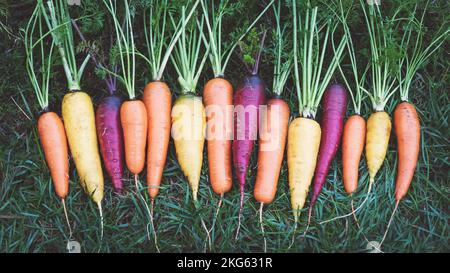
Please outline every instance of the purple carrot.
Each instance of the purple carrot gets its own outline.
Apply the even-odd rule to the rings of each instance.
[[[124,155],[123,146],[123,135],[120,120],[120,108],[122,103],[122,99],[116,96],[106,96],[99,105],[96,112],[96,125],[98,138],[99,140],[101,153],[103,158],[106,171],[111,178],[114,189],[117,193],[121,193],[123,186],[122,180],[123,172],[123,159]]]
[[[247,67],[251,75],[244,77],[241,83],[238,87],[234,95],[234,137],[232,147],[234,169],[239,183],[240,197],[239,221],[236,236],[236,240],[239,234],[240,222],[242,213],[244,197],[244,188],[248,169],[255,141],[257,141],[259,117],[259,110],[260,106],[265,104],[264,84],[258,73],[259,62],[266,34],[264,31],[261,41],[261,45],[258,53],[256,57],[256,61],[252,69]]]
[[[314,176],[312,197],[310,205],[310,209],[311,211],[324,185],[332,161],[336,154],[340,144],[343,131],[344,119],[346,111],[347,99],[347,93],[344,87],[338,84],[332,84],[327,90],[324,95],[322,104],[323,108],[322,122],[321,123],[322,134],[317,162]]]

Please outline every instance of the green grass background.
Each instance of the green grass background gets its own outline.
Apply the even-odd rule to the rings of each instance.
[[[32,1],[7,1],[0,2],[0,95],[2,99],[0,112],[0,252],[64,252],[68,233],[59,199],[55,195],[37,135],[36,125],[39,109],[27,77],[24,63],[23,36],[19,29],[24,27],[33,7]],[[408,195],[402,202],[382,249],[387,252],[449,252],[449,147],[449,50],[444,46],[432,56],[426,66],[417,73],[410,92],[410,98],[419,111],[422,127],[421,151],[416,173]],[[383,167],[379,173],[369,202],[358,215],[361,226],[359,230],[351,218],[343,219],[322,225],[318,222],[349,212],[350,199],[343,190],[340,155],[334,160],[324,188],[315,207],[313,220],[306,238],[302,237],[308,214],[302,213],[293,246],[288,250],[293,232],[293,222],[288,193],[287,168],[283,163],[277,194],[273,203],[265,207],[263,214],[269,252],[365,252],[367,244],[363,235],[371,240],[380,241],[394,206],[394,188],[397,160],[395,135],[392,131],[388,154]],[[70,193],[67,202],[75,239],[81,243],[83,252],[155,252],[154,241],[147,238],[146,226],[148,217],[141,201],[136,198],[134,184],[128,172],[125,176],[125,191],[122,197],[114,194],[109,179],[105,180],[105,197],[103,203],[105,219],[105,235],[101,244],[97,208],[82,191],[72,160],[70,170]],[[161,252],[202,252],[205,245],[205,234],[200,218],[210,227],[219,197],[212,192],[209,182],[206,153],[199,191],[200,209],[195,209],[187,183],[177,163],[171,142],[161,190],[155,205],[155,220]],[[238,241],[234,241],[239,205],[239,192],[236,186],[226,195],[212,234],[212,252],[263,252],[263,243],[258,220],[258,207],[252,194],[256,169],[254,154],[247,181],[241,235]],[[425,23],[432,30],[448,19],[449,5],[447,1],[432,1]],[[104,84],[98,80],[91,64],[83,77],[82,85],[97,103],[106,93]],[[50,96],[51,108],[60,113],[60,102],[66,89],[63,71],[59,66],[55,71]],[[366,45],[363,21],[360,13],[355,12],[349,19],[360,42],[357,47],[363,49]],[[96,16],[82,23],[88,37],[96,37],[102,30],[104,17]],[[235,87],[245,71],[235,54],[227,74]],[[364,159],[360,167],[361,180],[355,199],[356,204],[361,201],[368,186],[367,169]],[[261,8],[259,1],[246,1],[249,8],[241,10],[237,22],[254,17]],[[293,114],[297,114],[296,96],[289,81],[283,96],[289,101]],[[148,78],[147,68],[141,64],[137,77],[137,93],[141,93]],[[261,74],[270,87],[272,68],[269,60],[263,59]],[[173,69],[169,67],[166,78],[175,94],[178,92]],[[208,68],[199,83],[199,92],[212,73]],[[388,113],[392,112],[400,96],[396,96],[387,107]],[[88,4],[80,13],[100,12]],[[367,101],[362,113],[367,117],[370,109]],[[390,1],[387,11],[401,1]],[[262,24],[271,28],[270,19],[264,19]],[[119,88],[120,95],[125,96],[124,88]],[[135,32],[141,34],[143,30],[138,27]],[[141,182],[146,180],[141,174]]]

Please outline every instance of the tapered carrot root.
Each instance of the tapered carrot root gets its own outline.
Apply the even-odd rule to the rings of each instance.
[[[295,223],[296,221],[297,223],[300,210],[303,208],[309,190],[316,165],[317,157],[320,143],[321,131],[319,124],[314,120],[300,117],[291,122],[288,133],[288,142],[287,159],[289,175],[289,184],[291,196],[291,205],[293,210]]]
[[[258,158],[258,166],[254,192],[255,199],[259,202],[266,204],[271,203],[275,196],[284,153],[287,135],[289,118],[290,114],[289,107],[285,101],[276,98],[268,101],[267,106],[267,114],[262,117],[262,134],[259,145]]]
[[[56,113],[52,112],[46,112],[39,117],[38,124],[38,131],[45,158],[51,175],[55,191],[58,197],[64,200],[68,194],[69,186],[69,177],[68,173],[69,169],[67,140],[64,126],[62,121]]]
[[[344,189],[348,194],[352,194],[356,191],[358,184],[358,173],[359,165],[364,146],[366,131],[366,123],[363,117],[356,115],[352,115],[346,122],[344,127],[342,147],[343,176]]]
[[[205,110],[201,98],[193,95],[182,95],[176,100],[171,112],[172,122],[172,136],[174,140],[177,158],[181,168],[188,181],[192,191],[194,203],[196,204],[203,158],[204,136],[206,124]]]
[[[62,107],[62,115],[64,120],[64,124],[69,145],[82,186],[95,203],[100,204],[103,197],[104,183],[98,147],[93,104],[88,94],[80,91],[67,93],[63,98]]]
[[[120,108],[122,103],[122,99],[116,96],[108,96],[102,100],[102,102],[98,105],[96,113],[96,123],[97,133],[99,141],[101,154],[103,159],[105,168],[112,182],[114,189],[117,193],[121,193],[123,186],[122,177],[123,179],[123,159],[124,155],[123,146],[123,133],[120,121]]]
[[[143,99],[147,112],[148,122],[147,173],[147,179],[148,191],[151,199],[154,199],[158,195],[165,165],[170,137],[171,119],[171,114],[172,102],[170,89],[166,83],[158,81],[148,83],[144,90]]]
[[[396,200],[401,200],[406,195],[412,181],[417,164],[420,148],[420,122],[415,106],[407,102],[403,102],[396,106],[394,113],[394,125],[397,138],[398,156],[398,165],[395,196]]]
[[[143,102],[139,100],[134,100],[130,101],[127,101],[122,104],[120,114],[122,127],[124,134],[125,158],[128,169],[134,174],[138,174],[143,170],[145,162],[145,151],[147,136],[147,114],[145,106]]]
[[[233,89],[230,83],[226,80],[222,78],[214,78],[205,84],[203,96],[206,109],[207,129],[207,150],[211,185],[214,192],[220,195],[229,191],[232,186],[232,157],[231,152],[233,124]]]
[[[385,112],[376,112],[371,114],[367,122],[366,149],[366,158],[369,171],[370,184],[373,184],[377,173],[381,167],[384,161],[387,151],[391,129],[391,123],[389,115]]]

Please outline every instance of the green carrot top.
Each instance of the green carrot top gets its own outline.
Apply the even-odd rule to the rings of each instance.
[[[71,21],[66,0],[49,0],[44,4],[44,0],[38,0],[38,5],[41,10],[46,23],[50,31],[53,41],[57,48],[62,61],[64,70],[68,83],[69,90],[73,91],[80,90],[80,80],[91,55],[88,54],[78,69],[77,65]]]
[[[26,67],[29,78],[36,95],[39,104],[42,110],[46,110],[49,104],[48,97],[49,85],[51,74],[52,59],[54,44],[53,40],[51,43],[50,50],[45,50],[48,48],[45,43],[42,20],[41,8],[37,5],[30,18],[25,31],[25,37],[24,37],[26,57]],[[38,39],[35,42],[36,34]]]
[[[173,54],[170,56],[173,64],[178,74],[178,81],[182,87],[181,92],[184,94],[191,93],[195,93],[198,80],[208,56],[209,45],[202,39],[203,23],[203,17],[200,22],[199,20],[192,24],[187,25],[186,7],[183,6],[181,12],[181,23],[182,27],[181,36],[176,45]],[[171,13],[170,16],[173,26],[176,27],[175,21]],[[205,51],[201,57],[202,43],[206,47]]]
[[[338,45],[324,74],[322,75],[327,46],[329,38],[334,39],[334,35],[337,25],[332,26],[331,20],[320,23],[317,17],[318,7],[311,8],[308,4],[304,18],[300,13],[297,17],[297,9],[296,0],[293,0],[293,15],[294,66],[294,70],[296,89],[299,100],[299,112],[304,117],[311,118],[315,118],[316,112],[322,96],[326,89],[341,59],[347,41],[344,36]],[[300,62],[302,70],[301,83],[299,73],[298,62]],[[301,37],[297,42],[297,32],[301,33]],[[325,29],[325,34],[322,39],[320,33]],[[297,31],[297,22],[300,23]],[[300,43],[300,47],[296,44]]]

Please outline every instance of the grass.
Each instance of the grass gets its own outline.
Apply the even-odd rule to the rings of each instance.
[[[31,10],[31,1],[9,2],[5,9],[10,12],[7,23],[16,35],[10,35],[0,42],[0,51],[3,57],[0,69],[0,95],[3,99],[0,110],[0,252],[65,252],[68,231],[60,202],[55,195],[39,143],[36,130],[37,106],[25,72],[22,42],[17,30],[24,25]],[[450,163],[449,117],[450,105],[448,90],[450,60],[448,51],[443,48],[434,55],[427,66],[419,72],[414,82],[411,97],[418,109],[422,124],[422,141],[420,158],[416,174],[408,195],[401,203],[382,250],[388,252],[449,252],[449,202],[450,190],[448,182]],[[269,252],[366,252],[367,243],[363,238],[363,234],[371,240],[380,241],[394,205],[394,186],[397,161],[394,132],[392,132],[387,158],[378,176],[368,203],[358,216],[362,229],[358,230],[350,217],[319,226],[319,222],[350,211],[350,200],[343,190],[340,157],[334,160],[326,185],[315,207],[313,221],[305,239],[301,237],[306,224],[307,213],[302,214],[294,245],[288,250],[292,237],[293,223],[288,191],[287,168],[284,162],[275,201],[265,207],[263,216]],[[70,193],[67,202],[75,239],[81,243],[83,252],[156,252],[152,239],[147,238],[146,226],[148,217],[142,203],[136,196],[132,177],[128,173],[123,196],[113,195],[110,181],[106,180],[105,200],[103,204],[105,216],[105,235],[101,243],[97,208],[82,191],[75,169],[71,160],[70,177]],[[206,153],[199,192],[200,210],[194,207],[187,183],[176,161],[172,142],[160,193],[155,204],[155,220],[159,241],[159,247],[162,252],[203,252],[205,244],[205,233],[200,221],[200,215],[210,228],[219,198],[212,192],[208,179]],[[213,232],[212,252],[262,252],[263,243],[257,216],[258,207],[252,195],[256,167],[254,154],[248,178],[240,239],[236,242],[234,238],[239,207],[239,193],[237,185],[226,195]],[[106,93],[105,88],[98,81],[91,66],[86,72],[82,84],[97,103]],[[52,108],[60,113],[60,102],[65,90],[63,72],[57,69],[50,99]],[[361,182],[355,198],[356,203],[361,201],[368,186],[367,169],[364,160],[360,166]],[[236,55],[228,75],[235,87],[244,70]],[[137,87],[140,94],[147,79],[146,68],[141,68],[137,76]],[[262,67],[261,74],[270,87],[272,68],[266,61]],[[287,89],[284,94],[292,109],[297,109],[295,91]],[[425,17],[431,25],[439,13],[445,13],[445,8],[434,7],[434,16]],[[201,88],[211,74],[209,70],[198,83]],[[387,108],[390,114],[398,101],[392,101]],[[177,87],[175,79],[167,77],[171,87]],[[363,110],[366,116],[371,106],[365,104]],[[145,177],[141,175],[141,184],[144,185]],[[170,68],[167,74],[175,75]]]

